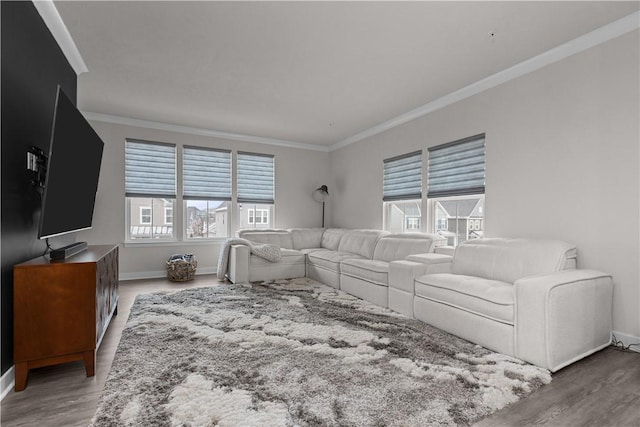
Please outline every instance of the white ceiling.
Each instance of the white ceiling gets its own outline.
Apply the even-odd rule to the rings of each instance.
[[[54,2],[89,70],[78,78],[78,106],[83,111],[323,146],[334,144],[639,10],[639,2],[212,2],[74,2]]]

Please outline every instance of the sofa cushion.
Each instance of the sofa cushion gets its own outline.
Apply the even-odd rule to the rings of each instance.
[[[308,254],[315,251],[318,251],[327,250],[323,248],[307,248],[305,249],[297,249],[301,252],[305,254]]]
[[[340,268],[341,274],[343,274],[363,279],[370,282],[386,286],[388,285],[388,281],[389,263],[384,261],[364,259],[347,259],[341,263]]]
[[[264,259],[255,255],[251,255],[249,261],[250,267],[264,267],[273,266],[277,264],[283,265],[298,264],[302,263],[303,265],[306,261],[305,254],[300,251],[292,249],[287,249],[283,248],[281,251],[281,259],[278,263],[274,263]]]
[[[363,258],[355,254],[325,250],[311,251],[307,256],[310,263],[317,265],[336,272],[340,272],[340,263],[348,259],[357,258]]]
[[[382,236],[389,233],[378,230],[350,230],[345,233],[340,242],[338,249],[339,252],[353,253],[365,258],[372,259],[378,239]]]
[[[417,262],[423,264],[429,265],[451,263],[453,258],[452,256],[442,254],[434,253],[428,253],[426,254],[423,253],[419,254],[413,254],[406,257],[407,261]]]
[[[514,286],[506,282],[462,275],[444,273],[442,274],[430,274],[419,277],[415,282],[415,293],[417,297],[422,297],[451,306],[495,320],[513,325],[514,321]]]
[[[329,228],[323,231],[325,232],[322,234],[321,247],[330,250],[337,251],[341,240],[344,235],[348,230],[345,229]]]
[[[293,228],[288,230],[291,235],[294,249],[299,249],[320,248],[322,243],[322,237],[324,232],[324,228]]]
[[[438,236],[420,233],[403,233],[401,234],[392,234],[381,237],[376,244],[373,259],[388,262],[396,260],[401,260],[412,254],[428,253],[433,251],[434,241]]]
[[[489,238],[464,241],[456,249],[452,266],[452,273],[457,274],[481,277],[488,279],[512,283],[521,278],[533,275],[550,273],[574,267],[577,250],[575,246],[562,241],[530,239]]]
[[[279,246],[280,248],[293,249],[293,242],[291,234],[285,230],[271,230],[265,231],[241,230],[237,233],[239,237],[258,243],[269,244],[273,244]]]

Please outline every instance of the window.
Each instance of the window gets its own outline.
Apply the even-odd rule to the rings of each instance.
[[[422,190],[422,152],[418,151],[384,160],[383,164],[383,207],[384,229],[391,232],[417,231],[421,230],[422,214],[421,204]]]
[[[254,153],[239,152],[237,162],[237,178],[238,224],[238,228],[269,228],[273,227],[273,212],[275,200],[275,173],[274,156]]]
[[[226,238],[230,236],[227,218],[230,208],[231,202],[226,201],[204,200],[187,200],[185,203],[185,238],[190,239]]]
[[[242,203],[238,205],[239,215],[238,229],[249,228],[273,228],[272,216],[273,216],[273,204],[252,204]]]
[[[128,218],[128,240],[135,241],[154,239],[172,239],[174,236],[173,222],[166,223],[166,214],[168,209],[173,209],[174,200],[170,199],[156,198],[148,198],[132,197],[126,199],[127,212],[140,212],[140,216],[132,215]]]
[[[175,239],[173,211],[176,197],[176,145],[133,140],[126,140],[125,145],[125,184],[127,212],[127,240]]]
[[[420,218],[412,217],[406,217],[406,227],[405,225],[406,230],[420,230]]]
[[[142,206],[138,209],[140,209],[140,224],[145,225],[150,225],[152,222],[152,208],[149,206]]]
[[[133,242],[215,239],[231,237],[231,212],[238,208],[238,228],[272,228],[274,221],[275,186],[275,161],[273,155],[239,152],[237,158],[237,204],[233,202],[232,175],[232,151],[205,147],[181,146],[181,156],[178,156],[177,146],[172,144],[126,139],[125,144],[126,235],[126,242]],[[176,201],[180,201],[183,208],[176,210]],[[177,165],[177,158],[181,158],[181,164]]]
[[[269,210],[267,209],[257,209],[253,208],[248,210],[248,224],[268,224],[269,222],[268,218]]]
[[[165,224],[168,225],[172,225],[173,223],[173,207],[166,207],[164,208],[164,212]]]
[[[225,238],[230,236],[229,223],[226,219],[231,207],[232,194],[231,171],[231,151],[206,148],[185,146],[183,152],[183,191],[185,224],[184,235],[188,239]]]
[[[420,200],[413,200],[389,202],[384,202],[384,210],[383,214],[385,226],[385,230],[394,233],[399,233],[409,231],[420,231],[422,223],[422,208],[421,210],[422,201]]]
[[[428,197],[432,221],[430,229],[448,238],[448,244],[454,246],[466,240],[482,237],[484,230],[485,157],[485,138],[483,134],[429,148],[428,175]]]
[[[484,202],[484,195],[477,196],[457,197],[434,199],[430,201],[432,207],[436,225],[435,232],[447,238],[448,245],[455,246],[464,241],[483,237],[484,229],[484,216],[483,212]]]

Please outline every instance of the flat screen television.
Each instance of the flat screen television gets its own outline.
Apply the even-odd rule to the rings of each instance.
[[[58,85],[51,137],[38,239],[42,239],[91,228],[104,143],[80,112]]]

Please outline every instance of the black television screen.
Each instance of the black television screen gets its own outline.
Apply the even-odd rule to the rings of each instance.
[[[38,238],[42,239],[80,230],[91,228],[104,143],[73,103],[64,93],[58,86],[43,200]]]

